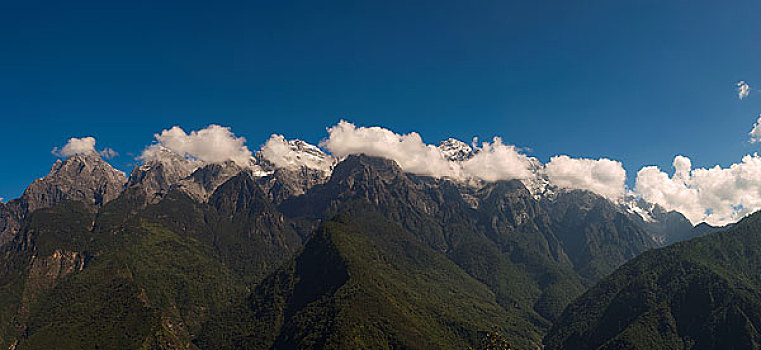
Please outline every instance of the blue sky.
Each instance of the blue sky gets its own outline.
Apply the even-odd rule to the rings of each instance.
[[[99,147],[110,147],[122,154],[111,162],[127,173],[153,134],[176,124],[190,131],[214,123],[229,126],[255,150],[274,132],[316,143],[327,135],[325,128],[345,118],[359,125],[380,125],[398,132],[418,131],[430,144],[450,136],[466,140],[502,136],[506,142],[530,149],[542,162],[557,154],[594,158],[607,157],[622,161],[631,181],[643,165],[657,165],[669,170],[675,154],[689,156],[695,166],[730,165],[761,146],[747,142],[748,133],[761,110],[761,91],[739,101],[734,84],[743,79],[755,88],[761,87],[761,28],[758,24],[760,1],[545,1],[541,2],[507,1],[261,2],[84,2],[8,1],[0,3],[0,150],[0,198],[16,198],[34,178],[45,175],[55,158],[50,149],[64,144],[69,137],[95,136]]]

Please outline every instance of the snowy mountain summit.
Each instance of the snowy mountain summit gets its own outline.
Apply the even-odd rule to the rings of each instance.
[[[272,135],[272,136],[257,155],[257,161],[262,168],[274,170],[273,167],[281,168],[296,169],[303,167],[325,173],[326,176],[331,172],[337,161],[334,157],[324,152],[318,147],[298,139],[288,140],[280,135]]]
[[[469,159],[473,157],[475,153],[471,146],[459,140],[452,138],[446,139],[448,140],[441,141],[438,147],[441,152],[447,160],[461,162]]]

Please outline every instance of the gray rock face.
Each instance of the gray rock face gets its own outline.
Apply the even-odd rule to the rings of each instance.
[[[196,162],[189,161],[180,155],[167,149],[161,149],[156,153],[154,158],[147,160],[143,165],[134,168],[129,178],[127,185],[128,188],[137,188],[145,194],[148,203],[156,203],[163,197],[171,187],[192,174],[199,166]]]
[[[646,220],[638,212],[629,213],[630,218],[643,228],[662,246],[699,236],[699,234],[693,232],[693,226],[687,218],[681,213],[674,211],[668,211],[656,204],[651,206],[640,206],[643,207],[652,207],[647,212],[648,220]]]
[[[302,195],[308,190],[316,185],[325,183],[329,180],[330,176],[324,172],[304,167],[299,168],[281,168],[275,169],[271,175],[257,177],[256,181],[268,195],[271,200],[277,204],[288,198]]]
[[[245,170],[232,161],[219,164],[217,163],[208,164],[196,170],[189,176],[183,179],[179,180],[175,186],[199,202],[206,202],[218,187],[234,176]]]
[[[214,191],[227,180],[244,171],[261,186],[273,202],[279,203],[285,199],[303,194],[315,185],[326,183],[337,160],[314,146],[300,140],[282,140],[282,147],[268,158],[259,150],[248,167],[239,165],[231,161],[220,163],[207,163],[188,159],[166,148],[159,148],[144,160],[144,164],[133,169],[126,187],[144,194],[146,203],[157,203],[172,189],[179,189],[197,201],[206,202]]]
[[[220,163],[205,163],[190,160],[168,149],[160,149],[142,165],[133,169],[127,184],[128,189],[137,189],[145,195],[146,203],[158,203],[171,189],[177,189],[184,192],[198,202],[206,202],[217,187],[245,169],[231,161]]]
[[[289,151],[281,155],[277,161],[268,159],[261,151],[256,154],[255,159],[259,170],[252,173],[258,183],[268,195],[271,200],[277,204],[288,198],[302,195],[316,185],[325,183],[329,180],[334,167],[338,161],[315,146],[300,140],[282,140]]]
[[[51,207],[64,200],[76,200],[84,202],[88,207],[97,208],[116,198],[122,193],[126,179],[124,173],[113,168],[96,154],[77,154],[63,161],[58,161],[53,165],[49,174],[44,178],[35,180],[25,191],[19,201],[20,212],[25,216],[38,209]]]

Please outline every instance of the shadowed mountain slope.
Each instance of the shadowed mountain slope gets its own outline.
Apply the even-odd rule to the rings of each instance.
[[[546,338],[547,349],[760,349],[761,339],[761,273],[761,213],[756,213],[737,224],[731,229],[643,254],[625,265],[591,289],[567,308]]]
[[[525,340],[524,333],[537,331],[523,319],[511,317],[496,303],[495,296],[488,288],[465,273],[442,254],[420,243],[404,229],[370,213],[356,213],[352,217],[342,215],[324,225],[294,260],[263,281],[251,295],[245,307],[233,309],[224,319],[238,319],[240,323],[208,330],[208,334],[227,334],[227,342],[216,342],[212,339],[202,343],[206,348],[237,349],[299,348],[304,349],[357,349],[361,348],[462,349],[477,343],[481,332],[500,326],[527,348],[538,346]]]

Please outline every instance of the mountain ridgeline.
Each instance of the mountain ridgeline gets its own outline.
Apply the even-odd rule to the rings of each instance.
[[[592,192],[559,189],[543,194],[532,193],[520,180],[502,181],[475,185],[405,173],[394,161],[360,155],[346,157],[328,170],[299,167],[278,168],[262,160],[256,171],[232,163],[202,164],[161,149],[162,156],[135,168],[128,178],[95,155],[77,155],[55,164],[49,176],[33,182],[20,198],[0,205],[0,347],[11,349],[393,349],[465,349],[478,346],[486,332],[499,331],[517,349],[564,348],[629,348],[636,334],[661,334],[651,329],[627,328],[638,316],[658,329],[672,325],[674,334],[663,331],[663,344],[683,347],[716,344],[733,335],[758,345],[756,311],[756,281],[749,276],[760,261],[742,248],[736,232],[752,232],[752,219],[730,231],[649,253],[652,248],[714,230],[710,227],[693,227],[681,214],[654,208],[646,219]],[[640,300],[639,290],[665,282],[676,275],[683,294],[662,296],[654,290],[652,300]],[[295,150],[308,150],[313,160],[323,157],[316,147],[294,143]],[[707,322],[721,328],[712,339],[700,333]],[[740,256],[748,258],[735,267],[719,259]],[[702,311],[683,306],[702,300],[711,300]],[[679,302],[682,313],[669,319],[666,310]],[[733,248],[712,248],[729,242],[729,236],[738,238]],[[701,260],[682,263],[682,257]],[[613,302],[622,310],[610,312]],[[749,301],[740,307],[732,300]],[[739,292],[721,292],[727,286]],[[687,249],[699,244],[701,251]]]

